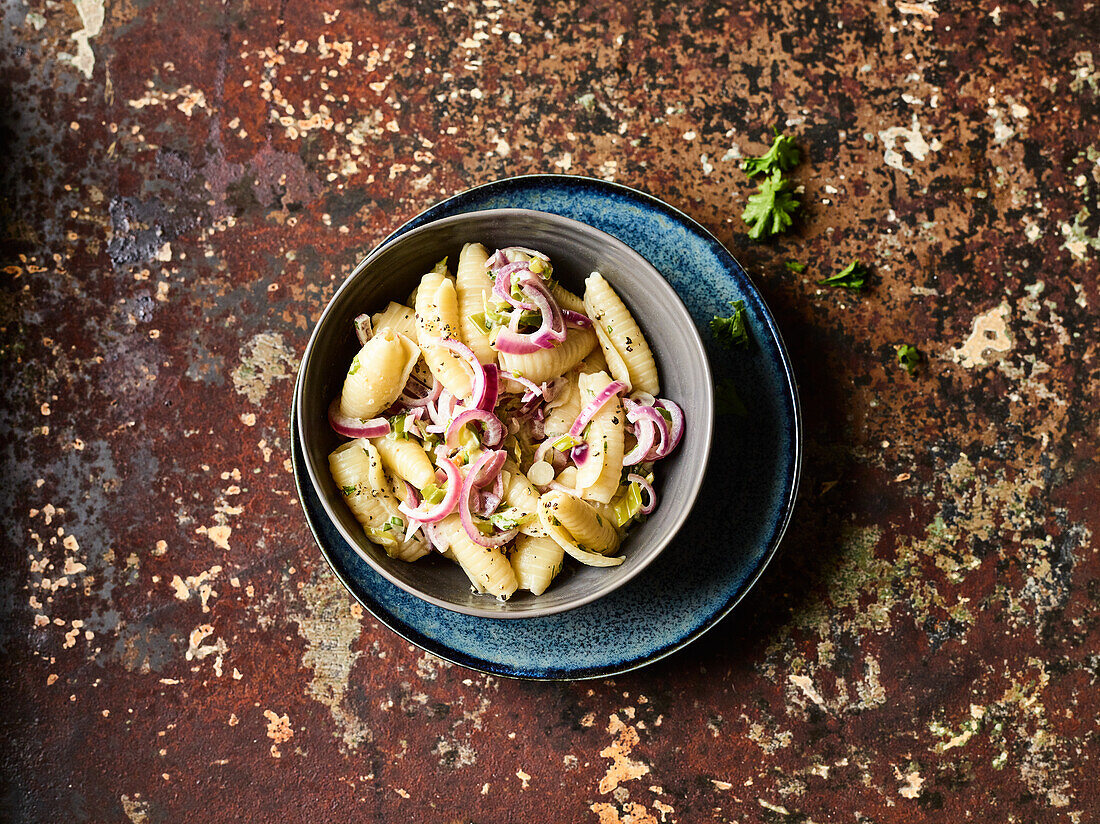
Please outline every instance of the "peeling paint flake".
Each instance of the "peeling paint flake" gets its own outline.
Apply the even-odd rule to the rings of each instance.
[[[1008,321],[1012,313],[1007,302],[1002,303],[975,318],[970,335],[958,348],[953,348],[948,351],[948,357],[967,368],[988,365],[992,361],[985,356],[987,352],[1005,354],[1012,349],[1014,342],[1008,327]]]
[[[74,0],[74,5],[81,20],[83,27],[72,35],[72,39],[77,43],[77,54],[71,58],[72,64],[82,72],[86,78],[91,78],[95,61],[95,57],[89,41],[101,33],[105,18],[105,0]]]
[[[939,140],[935,138],[929,143],[922,134],[920,122],[914,113],[911,128],[900,126],[891,127],[877,133],[885,148],[884,159],[886,164],[912,176],[913,170],[904,165],[904,158],[901,152],[896,149],[896,144],[899,138],[902,142],[902,147],[914,160],[919,162],[927,159],[929,152],[938,152],[942,146]]]

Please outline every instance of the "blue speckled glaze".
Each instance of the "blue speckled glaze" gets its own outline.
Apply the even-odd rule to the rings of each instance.
[[[541,618],[506,621],[474,617],[435,607],[402,590],[373,571],[344,540],[329,521],[303,470],[298,431],[292,432],[296,482],[307,518],[322,550],[338,577],[374,616],[407,639],[434,654],[467,667],[504,676],[535,679],[581,679],[617,674],[659,659],[689,643],[727,614],[758,578],[778,547],[795,502],[801,459],[801,426],[794,374],[773,317],[741,266],[709,232],[685,215],[651,196],[616,184],[574,176],[540,175],[507,179],[463,192],[421,213],[392,234],[387,241],[421,224],[450,215],[493,208],[524,208],[552,212],[581,221],[621,239],[647,258],[679,293],[703,336],[717,384],[731,380],[749,410],[748,416],[719,416],[705,486],[689,520],[669,547],[635,579],[601,600],[577,609]],[[744,299],[754,339],[750,348],[731,350],[715,345],[707,325],[715,313],[727,314],[730,301]]]

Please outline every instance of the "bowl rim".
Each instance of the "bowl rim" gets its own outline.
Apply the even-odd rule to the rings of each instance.
[[[401,234],[392,233],[377,244],[352,270],[330,298],[314,325],[299,365],[294,395],[294,411],[302,444],[303,461],[312,486],[330,521],[357,554],[376,572],[391,583],[417,598],[440,608],[480,618],[515,620],[539,618],[579,608],[607,595],[626,584],[650,565],[673,541],[692,512],[704,483],[712,449],[714,422],[713,374],[701,335],[682,299],[665,277],[640,253],[627,243],[593,226],[555,213],[523,208],[494,208],[452,215],[422,223]],[[521,611],[502,610],[496,601],[494,610],[457,604],[431,595],[411,586],[391,573],[363,550],[334,513],[332,503],[324,492],[306,443],[304,411],[305,373],[315,354],[315,345],[322,327],[342,294],[360,274],[394,244],[415,242],[417,237],[443,225],[462,222],[491,214],[500,218],[534,215],[558,224],[573,225],[601,236],[605,242],[621,249],[651,275],[657,288],[666,293],[671,311],[679,314],[678,321],[689,330],[690,345],[705,374],[704,389],[705,401],[701,408],[706,424],[701,431],[704,459],[695,470],[689,493],[682,501],[679,511],[654,550],[625,574],[612,579],[579,598],[557,605]]]

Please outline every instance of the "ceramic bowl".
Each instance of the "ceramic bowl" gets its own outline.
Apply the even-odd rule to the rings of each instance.
[[[559,215],[524,209],[495,209],[448,217],[420,226],[376,248],[355,269],[324,309],[303,355],[296,392],[296,412],[306,470],[327,514],[342,536],[377,573],[408,592],[434,605],[470,615],[497,618],[534,618],[572,609],[607,595],[640,573],[672,540],[689,515],[704,479],[714,424],[712,379],[704,347],[689,313],[669,283],[638,252],[604,232]],[[627,559],[618,567],[606,568],[585,567],[568,558],[563,571],[542,596],[519,590],[506,602],[472,592],[468,579],[457,565],[433,553],[413,564],[389,558],[382,548],[369,541],[345,503],[329,472],[327,455],[344,440],[331,431],[326,418],[327,406],[341,390],[346,368],[359,348],[351,322],[359,313],[380,311],[390,299],[403,303],[426,271],[445,255],[454,263],[464,243],[477,241],[492,249],[516,244],[537,249],[550,256],[556,276],[569,289],[582,293],[584,278],[593,271],[601,272],[626,303],[646,335],[658,365],[662,395],[680,404],[686,414],[685,436],[675,453],[656,464],[657,509],[627,534],[620,552]]]

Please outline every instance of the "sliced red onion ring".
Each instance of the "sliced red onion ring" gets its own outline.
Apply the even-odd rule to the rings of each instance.
[[[482,408],[490,391],[489,379],[485,369],[471,349],[464,344],[452,338],[438,339],[437,344],[457,354],[465,363],[472,373],[473,381],[471,392],[471,401],[475,407]]]
[[[479,421],[483,426],[482,443],[491,448],[500,444],[504,436],[504,427],[500,420],[492,413],[481,409],[467,409],[456,415],[447,427],[445,439],[447,446],[453,449],[459,447],[459,438],[461,429],[468,424]]]
[[[539,277],[530,272],[522,274],[519,283],[533,301],[541,314],[542,320],[539,330],[529,333],[521,333],[517,331],[516,324],[512,323],[498,331],[494,344],[498,351],[507,354],[523,355],[533,353],[543,349],[548,349],[565,340],[567,333],[566,325],[560,308]],[[516,321],[518,314],[513,313],[512,321]]]
[[[517,375],[513,372],[508,370],[500,370],[500,376],[506,378],[522,385],[527,391],[522,398],[526,401],[530,399],[527,395],[536,396],[543,396],[543,391],[540,387],[530,380],[521,376]]]
[[[433,378],[433,386],[429,387],[415,377],[410,376],[398,399],[398,403],[410,408],[417,407],[422,407],[438,399],[443,388],[441,383]]]
[[[623,458],[623,466],[631,466],[642,462],[652,450],[657,439],[657,425],[651,418],[639,415],[632,417],[635,411],[627,412],[627,419],[635,423],[634,432],[637,443]],[[667,442],[667,428],[662,436]]]
[[[461,521],[465,531],[470,540],[482,547],[489,548],[501,546],[514,538],[520,532],[518,527],[488,536],[482,534],[474,522],[470,508],[472,495],[475,491],[475,484],[486,465],[495,460],[495,452],[487,452],[479,456],[466,475],[459,498],[459,508]]]
[[[328,418],[331,428],[342,436],[349,438],[373,438],[383,436],[392,431],[389,421],[384,418],[364,419],[343,415],[340,410],[340,398],[336,397],[330,405],[328,411]]]
[[[550,259],[547,255],[540,251],[526,247],[516,246],[509,246],[499,251],[505,258],[510,259],[511,255],[518,252],[541,260],[548,263]]]
[[[502,467],[507,458],[507,453],[503,450],[497,450],[491,453],[491,459],[486,461],[478,471],[473,482],[475,487],[479,489],[486,486],[491,482],[496,486],[496,482],[499,478]]]
[[[663,416],[653,406],[633,405],[627,412],[627,419],[636,424],[644,422],[655,429],[655,433],[651,439],[649,448],[636,463],[645,460],[656,460],[667,453],[666,448],[670,441],[668,425]],[[626,464],[624,455],[624,465],[634,465]]]
[[[613,397],[627,388],[626,384],[619,381],[612,381],[593,398],[582,410],[571,426],[568,434],[576,438],[580,436],[584,429],[598,411]]]
[[[485,378],[485,383],[482,391],[480,400],[476,401],[475,406],[480,409],[491,412],[495,409],[499,396],[500,387],[499,382],[500,369],[496,364],[485,364],[483,367]]]
[[[570,456],[578,469],[583,468],[589,459],[591,451],[587,443],[581,443],[574,447],[570,452]]]
[[[354,319],[353,323],[357,338],[361,346],[365,344],[373,337],[373,331],[370,316],[369,314],[360,314]]]
[[[413,508],[402,502],[398,507],[400,512],[413,520],[428,524],[434,524],[451,514],[459,500],[464,485],[458,467],[449,458],[441,458],[437,462],[446,474],[446,490],[443,500],[433,507],[426,509],[422,507]],[[438,546],[431,533],[427,533],[434,546]]]
[[[566,309],[562,309],[561,312],[564,320],[568,326],[583,328],[590,328],[594,325],[592,320],[588,316],[576,311]]]
[[[636,474],[632,473],[627,476],[627,480],[633,483],[637,483],[648,498],[648,505],[644,501],[639,511],[645,514],[650,514],[654,509],[656,505],[656,494],[652,487],[644,478]]]
[[[669,411],[672,419],[669,429],[669,438],[667,448],[663,450],[659,457],[664,458],[673,451],[679,443],[683,435],[685,418],[682,409],[673,401],[666,399],[658,399],[653,406]]]
[[[414,486],[407,481],[402,481],[406,494],[406,503],[411,502],[411,507],[418,507],[420,504],[420,500],[418,492]]]

